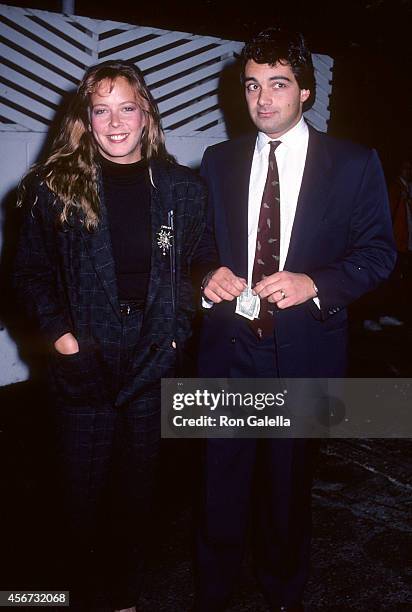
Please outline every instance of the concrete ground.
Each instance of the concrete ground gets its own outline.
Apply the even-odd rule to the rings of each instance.
[[[412,609],[411,577],[412,569],[408,562],[412,548],[411,510],[412,500],[411,492],[412,442],[403,440],[341,440],[324,443],[313,493],[313,547],[311,575],[307,589],[306,603],[310,611],[405,612]],[[141,603],[141,612],[168,612],[189,610],[193,592],[191,569],[188,561],[190,554],[190,514],[186,506],[176,509],[171,528],[165,530],[153,559]],[[249,558],[247,559],[230,612],[266,612],[267,608],[256,587]]]
[[[314,525],[312,565],[306,600],[309,611],[405,612],[412,609],[411,567],[408,563],[412,549],[412,481],[411,477],[412,441],[395,439],[379,440],[351,440],[324,441],[313,493],[313,521]],[[2,569],[0,573],[0,589],[43,589],[64,588],[64,579],[58,571],[66,553],[60,544],[61,536],[55,490],[48,409],[41,405],[39,390],[32,382],[0,388],[0,471],[2,480],[1,527]],[[139,611],[144,612],[184,612],[190,609],[193,593],[191,562],[191,543],[192,531],[191,494],[196,477],[192,456],[197,447],[191,442],[165,442],[161,489],[156,520],[156,534]],[[412,377],[412,326],[409,320],[401,329],[386,328],[381,332],[365,332],[359,322],[352,327],[351,375],[360,376]],[[265,612],[267,608],[256,587],[248,557],[229,612]]]

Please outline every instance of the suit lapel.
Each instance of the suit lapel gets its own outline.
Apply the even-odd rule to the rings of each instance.
[[[151,250],[151,265],[145,312],[149,311],[156,297],[160,281],[162,271],[164,266],[169,264],[170,253],[167,249],[164,254],[158,243],[158,237],[162,225],[168,226],[168,212],[173,209],[174,205],[173,196],[170,186],[169,173],[162,168],[158,162],[153,161],[150,163],[151,173],[151,196],[150,200],[151,204],[151,241],[152,245]]]
[[[111,244],[111,238],[108,223],[108,214],[104,199],[101,177],[99,179],[99,188],[100,210],[101,215],[100,222],[96,230],[92,231],[87,231],[83,225],[81,229],[82,236],[86,244],[88,252],[96,272],[106,292],[108,299],[120,321],[121,316],[118,297],[116,273]]]
[[[305,260],[306,249],[312,249],[316,238],[317,231],[321,224],[330,200],[328,199],[332,178],[332,163],[322,135],[309,126],[309,138],[307,155],[292,231],[289,247],[284,269],[298,272]]]
[[[225,167],[226,182],[225,193],[228,195],[225,198],[226,212],[230,243],[233,256],[233,269],[234,273],[247,279],[248,271],[248,214],[249,182],[254,150],[256,139],[256,134],[246,136],[243,141],[237,141],[235,151],[231,155],[229,162],[230,168],[229,173]]]

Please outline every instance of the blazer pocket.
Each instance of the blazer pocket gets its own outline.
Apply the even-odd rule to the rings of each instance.
[[[80,360],[81,356],[81,352],[79,350],[75,353],[69,354],[64,354],[57,351],[54,354],[55,358],[63,365],[65,366],[76,363],[76,362]]]
[[[68,355],[58,353],[54,354],[51,363],[51,374],[55,391],[59,400],[75,405],[79,404],[84,405],[94,404],[97,400],[101,392],[101,373],[89,352],[80,351],[76,353]]]

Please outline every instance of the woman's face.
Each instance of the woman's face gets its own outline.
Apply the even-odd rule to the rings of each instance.
[[[141,143],[142,133],[145,126],[145,116],[136,99],[135,91],[126,78],[118,77],[112,83],[107,79],[100,82],[95,91],[91,96],[91,109],[90,114],[91,130],[100,152],[102,156],[115,163],[124,164],[136,162],[141,159]]]

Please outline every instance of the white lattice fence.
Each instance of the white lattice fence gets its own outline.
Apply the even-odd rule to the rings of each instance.
[[[42,132],[47,131],[64,93],[74,88],[88,66],[109,59],[126,59],[137,63],[142,70],[160,109],[164,129],[175,136],[210,136],[222,139],[226,138],[225,126],[218,100],[219,76],[224,68],[242,48],[242,43],[180,32],[168,31],[116,22],[94,20],[82,17],[0,5],[0,51],[3,58],[0,74],[0,131],[12,130]],[[328,102],[331,89],[331,73],[332,61],[329,57],[316,55],[314,59],[317,79],[317,98],[314,107],[307,115],[308,120],[321,130],[326,130],[329,115]]]
[[[174,32],[108,21],[100,21],[78,16],[70,16],[29,9],[0,6],[0,51],[5,61],[1,69],[0,112],[3,129],[47,131],[63,94],[74,87],[88,66],[109,59],[126,59],[137,63],[142,70],[160,109],[164,128],[176,135],[194,135],[199,132],[225,137],[223,118],[218,106],[217,90],[222,69],[242,47],[241,43],[179,32]]]

